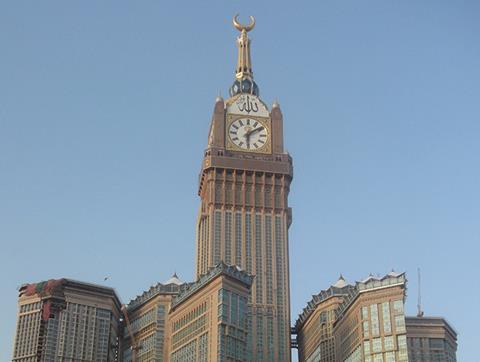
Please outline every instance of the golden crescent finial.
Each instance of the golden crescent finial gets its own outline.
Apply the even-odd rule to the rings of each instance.
[[[255,18],[252,16],[250,16],[250,24],[246,25],[242,25],[238,20],[239,13],[238,15],[238,13],[234,16],[233,20],[233,24],[236,29],[240,31],[246,30],[244,31],[248,32],[250,31],[254,28],[255,24]]]

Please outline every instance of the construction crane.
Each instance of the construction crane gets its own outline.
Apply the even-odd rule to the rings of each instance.
[[[421,277],[420,268],[417,268],[418,284],[418,292],[417,311],[417,317],[423,317],[424,313],[423,308],[422,310],[421,291]]]
[[[130,337],[131,351],[131,360],[132,362],[136,362],[137,358],[137,351],[142,348],[141,347],[138,343],[133,332],[129,319],[127,307],[123,304],[121,309],[123,313],[125,319],[125,323]]]

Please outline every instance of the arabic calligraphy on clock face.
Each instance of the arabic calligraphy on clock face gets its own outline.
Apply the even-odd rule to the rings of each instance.
[[[269,115],[268,110],[264,104],[257,96],[248,94],[240,94],[228,108],[226,112],[233,114],[241,114],[253,116],[261,116],[265,117]]]

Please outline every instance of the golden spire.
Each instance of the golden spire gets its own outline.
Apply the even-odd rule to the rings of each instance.
[[[235,28],[241,32],[240,36],[237,38],[238,50],[238,57],[236,71],[236,78],[240,80],[247,78],[253,79],[253,75],[251,63],[250,48],[250,40],[246,34],[253,29],[255,25],[255,18],[252,16],[250,16],[250,24],[246,25],[246,26],[239,23],[237,18],[239,14],[236,14],[233,19],[233,24]]]
[[[238,20],[239,14],[236,14],[233,19],[233,24],[236,29],[240,31],[240,35],[237,39],[238,51],[237,67],[236,68],[235,75],[236,81],[230,90],[231,97],[232,95],[240,93],[249,93],[258,95],[258,88],[253,79],[253,75],[250,51],[250,40],[248,37],[247,33],[253,29],[255,25],[255,18],[250,15],[250,23],[246,25],[241,24]]]

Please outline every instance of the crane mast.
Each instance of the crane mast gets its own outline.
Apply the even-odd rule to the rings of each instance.
[[[132,358],[132,362],[136,362],[137,358],[137,351],[141,348],[138,344],[134,334],[131,326],[130,321],[128,314],[128,311],[125,305],[122,306],[122,311],[125,319],[125,323],[130,337],[131,343]]]

